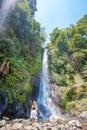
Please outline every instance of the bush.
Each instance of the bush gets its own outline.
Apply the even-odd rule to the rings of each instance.
[[[60,75],[55,73],[53,73],[53,78],[57,85],[62,86],[67,86],[67,84],[66,77],[64,75]]]
[[[71,101],[76,99],[77,91],[76,92],[76,87],[71,87],[67,93],[65,98],[67,101]]]
[[[67,103],[66,108],[66,110],[70,110],[76,107],[76,102],[74,101]]]

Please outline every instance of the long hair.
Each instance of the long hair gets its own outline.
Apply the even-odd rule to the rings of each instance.
[[[35,107],[37,111],[37,104],[36,101],[33,101],[32,106],[33,107]]]

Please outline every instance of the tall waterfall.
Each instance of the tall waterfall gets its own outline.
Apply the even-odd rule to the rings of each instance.
[[[40,91],[38,101],[44,102],[42,103],[45,104],[47,100],[48,94],[49,78],[48,71],[47,57],[47,49],[45,49],[43,57],[43,63],[42,74],[42,78],[41,76],[42,80],[41,78]]]
[[[2,0],[0,11],[0,32],[3,30],[6,18],[8,15],[8,14],[14,7],[16,0]]]
[[[41,113],[43,118],[47,118],[52,114],[49,108],[49,106],[47,102],[48,97],[49,95],[48,96],[49,86],[49,80],[48,65],[48,58],[47,51],[49,50],[45,49],[44,51],[43,58],[43,62],[42,66],[43,64],[42,71],[41,84],[40,85],[39,96],[37,100],[39,108],[40,113]]]
[[[62,114],[61,116],[60,108],[54,104],[53,100],[52,102],[51,91],[51,86],[49,80],[50,80],[48,68],[48,53],[47,55],[48,51],[47,49],[44,49],[43,59],[42,70],[42,74],[40,87],[38,99],[37,100],[40,113],[41,114],[43,118],[47,118],[52,115],[56,116],[54,117],[59,117],[63,118]]]

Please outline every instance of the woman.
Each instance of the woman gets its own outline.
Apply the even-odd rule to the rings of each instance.
[[[37,105],[36,101],[33,101],[33,103],[31,108],[30,119],[32,124],[32,126],[37,118]]]

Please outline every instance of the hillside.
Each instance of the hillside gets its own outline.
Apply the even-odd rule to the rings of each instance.
[[[76,24],[77,25],[70,25],[70,27],[63,29],[55,28],[51,34],[50,35],[50,40],[51,40],[48,46],[49,54],[48,52],[49,58],[49,69],[51,77],[51,82],[57,85],[61,91],[62,94],[61,99],[62,97],[62,102],[60,105],[61,107],[67,111],[68,111],[74,115],[78,115],[79,114],[83,111],[87,110],[87,15],[84,16],[84,17],[79,20]]]

